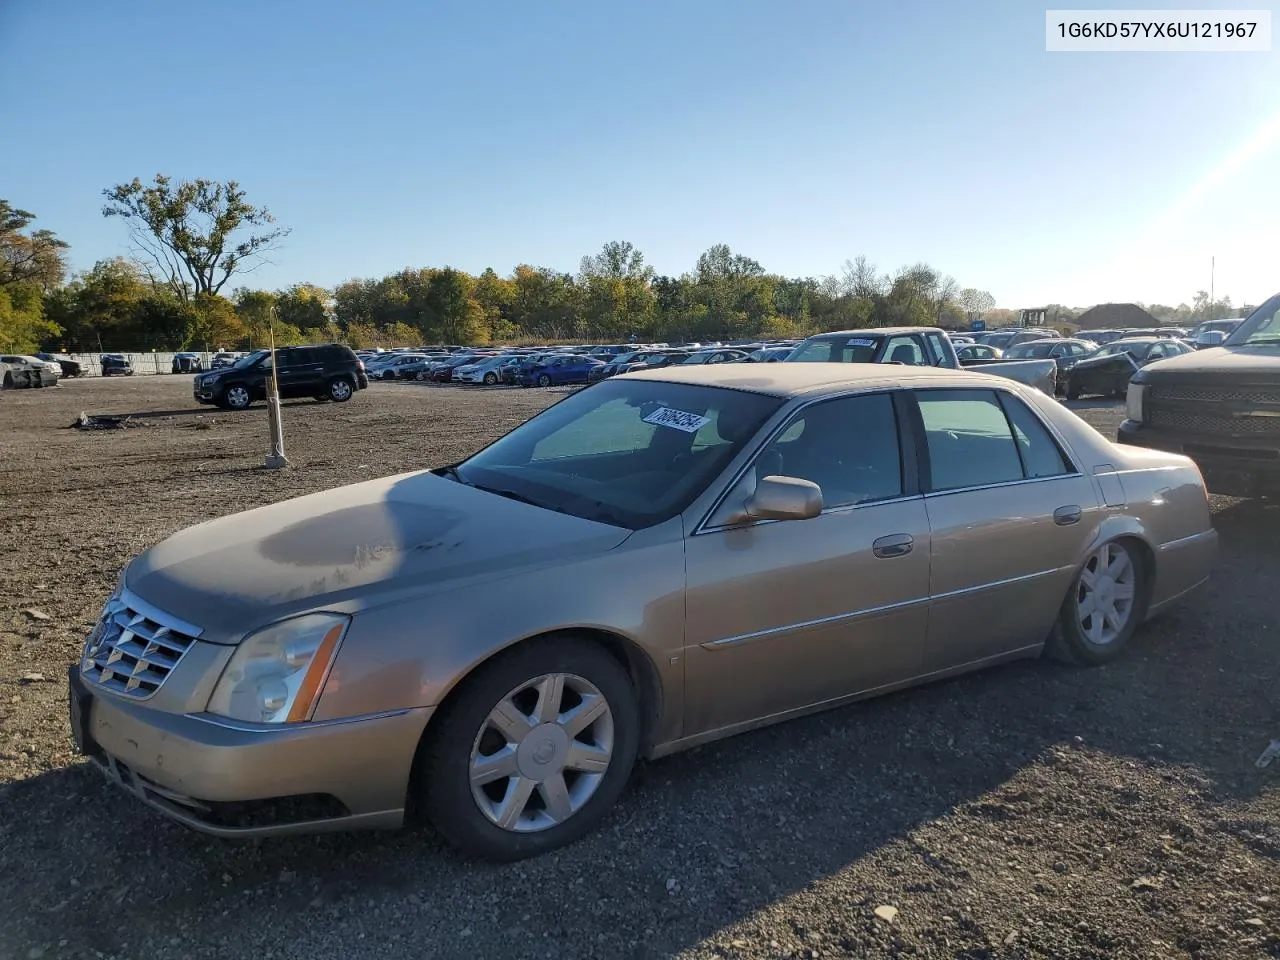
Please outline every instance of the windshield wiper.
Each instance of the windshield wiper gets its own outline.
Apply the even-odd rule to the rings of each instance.
[[[471,485],[462,478],[455,465],[448,465],[438,469],[438,475],[466,485]]]
[[[514,491],[488,486],[476,483],[471,483],[467,485],[480,490],[509,499],[546,509],[555,509],[555,508],[527,496]]]

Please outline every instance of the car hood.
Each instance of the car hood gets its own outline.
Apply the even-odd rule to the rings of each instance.
[[[1235,381],[1242,379],[1267,383],[1280,383],[1280,347],[1253,347],[1241,346],[1208,348],[1158,362],[1143,370],[1138,382],[1169,379],[1193,380],[1209,377],[1228,377]]]
[[[390,602],[424,597],[447,589],[610,550],[624,541],[631,531],[516,502],[424,471],[364,482],[224,517],[185,529],[144,552],[128,566],[125,586],[143,601],[203,628],[202,639],[235,643],[247,632],[284,616],[321,608],[351,613]]]

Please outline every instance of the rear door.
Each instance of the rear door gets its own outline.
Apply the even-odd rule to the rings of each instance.
[[[1102,515],[1093,485],[1070,459],[1061,443],[1029,405],[1012,393],[997,389],[915,390],[922,446],[922,480],[931,533],[930,589],[932,600],[925,664],[927,673],[981,662],[1044,642],[1086,547]]]
[[[281,397],[301,397],[307,389],[313,351],[307,348],[292,348],[276,352],[276,383]]]

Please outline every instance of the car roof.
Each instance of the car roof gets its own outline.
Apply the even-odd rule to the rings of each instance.
[[[817,334],[807,339],[819,339],[831,337],[854,336],[885,336],[909,334],[916,334],[926,332],[937,332],[939,328],[927,327],[914,327],[901,326],[897,327],[882,327],[836,331]]]
[[[626,374],[626,381],[643,380],[726,388],[780,397],[842,392],[851,389],[880,389],[903,386],[964,387],[1009,387],[1014,381],[981,373],[943,368],[875,364],[798,362],[794,363],[731,365],[680,365],[633,371]]]

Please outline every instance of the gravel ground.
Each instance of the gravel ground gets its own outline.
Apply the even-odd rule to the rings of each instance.
[[[345,405],[286,402],[284,416],[290,470],[264,472],[266,418],[261,405],[242,415],[194,408],[187,376],[67,382],[55,389],[5,392],[0,403],[0,957],[336,957],[1034,957],[1069,958],[1280,956],[1280,797],[1275,770],[1256,770],[1254,760],[1280,728],[1276,707],[1280,618],[1280,507],[1237,501],[1214,502],[1223,548],[1213,583],[1187,603],[1143,628],[1127,656],[1105,668],[1072,670],[1041,662],[1014,665],[799,720],[647,765],[604,827],[582,842],[537,860],[502,867],[466,860],[445,849],[429,830],[239,843],[212,840],[170,824],[113,788],[73,753],[66,716],[66,673],[125,559],[178,529],[204,519],[352,481],[448,462],[482,445],[556,398],[559,392],[377,384]],[[81,412],[131,414],[136,428],[89,433],[64,428]],[[1105,433],[1120,419],[1116,408],[1096,404],[1082,412]]]

